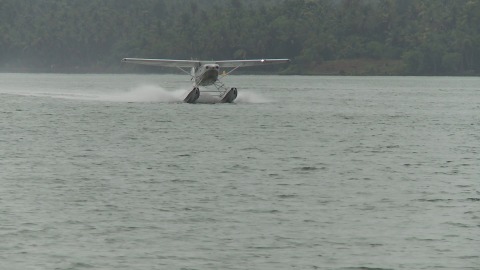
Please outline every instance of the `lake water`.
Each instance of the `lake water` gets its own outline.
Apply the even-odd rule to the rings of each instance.
[[[422,77],[227,76],[226,85],[238,87],[240,95],[235,104],[186,104],[178,102],[190,84],[187,77],[178,75],[100,75],[0,74],[0,269],[13,269],[269,269],[480,269],[480,78]]]

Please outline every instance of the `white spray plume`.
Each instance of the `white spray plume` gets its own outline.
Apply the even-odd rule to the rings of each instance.
[[[167,90],[159,86],[153,85],[139,85],[141,86],[134,87],[127,91],[111,91],[111,90],[104,92],[94,91],[84,91],[66,92],[59,89],[56,92],[55,89],[44,91],[43,90],[31,89],[28,91],[1,91],[3,92],[16,95],[45,97],[75,100],[100,101],[115,102],[145,102],[168,103],[175,103],[182,102],[188,93],[188,89]],[[238,103],[270,103],[271,101],[254,92],[240,90],[237,99],[233,102]],[[208,93],[201,93],[201,95],[197,102],[198,103],[217,103],[221,100],[216,96],[213,96]]]
[[[237,100],[236,98],[235,103],[269,103],[273,101],[267,99],[256,93],[255,93],[248,91],[240,91],[239,90]]]
[[[100,96],[96,99],[101,101],[124,102],[161,102],[168,103],[177,102],[181,102],[186,95],[186,91],[182,90],[168,91],[163,88],[158,86],[148,85],[144,85],[136,87],[129,91],[125,92],[104,94]]]

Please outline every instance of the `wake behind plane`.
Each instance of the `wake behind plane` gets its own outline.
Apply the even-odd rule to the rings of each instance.
[[[155,59],[131,58],[123,58],[122,62],[127,63],[178,68],[185,73],[191,76],[191,80],[193,83],[193,89],[189,91],[183,101],[187,103],[195,103],[201,95],[200,87],[214,86],[215,90],[202,90],[202,92],[207,92],[211,95],[218,96],[220,103],[231,103],[237,98],[238,92],[237,87],[228,88],[220,79],[228,75],[237,69],[241,67],[255,66],[286,63],[291,61],[288,59],[267,59],[245,60],[233,60],[211,61],[185,60]],[[220,70],[224,68],[231,68],[228,72],[224,71],[221,75]],[[190,74],[185,68],[191,68]]]

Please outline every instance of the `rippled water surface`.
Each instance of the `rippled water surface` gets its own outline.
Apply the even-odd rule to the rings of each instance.
[[[239,87],[240,95],[236,104],[185,104],[178,102],[189,85],[188,78],[176,75],[84,75],[0,74],[0,255],[1,269],[343,269],[480,269],[480,78],[237,76],[227,77],[226,84]]]

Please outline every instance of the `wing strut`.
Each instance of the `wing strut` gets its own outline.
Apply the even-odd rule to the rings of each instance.
[[[227,76],[233,72],[241,66],[237,66],[231,70],[230,71],[226,73],[221,75],[221,78],[223,78]]]
[[[179,67],[177,66],[178,69],[190,76],[192,75],[181,67]]]

